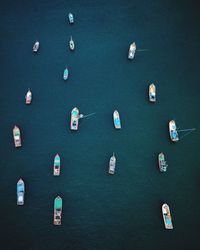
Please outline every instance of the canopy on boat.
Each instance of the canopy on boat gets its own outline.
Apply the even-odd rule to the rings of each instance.
[[[55,209],[61,209],[62,207],[62,200],[59,196],[59,199],[58,196],[55,200],[54,205]]]

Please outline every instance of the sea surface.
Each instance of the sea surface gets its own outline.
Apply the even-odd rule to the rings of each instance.
[[[73,0],[59,1],[42,0],[18,1],[9,0],[0,2],[0,57],[1,61],[0,74],[0,169],[0,213],[1,217],[0,250],[168,250],[199,250],[200,202],[200,111],[200,72],[199,68],[200,48],[200,21],[198,1],[176,0]],[[186,136],[184,132],[180,133],[181,140],[174,144],[170,141],[168,131],[168,121],[175,118],[179,129],[196,128],[194,132]],[[73,107],[79,107],[81,114],[96,114],[81,121],[79,131],[73,132],[69,130],[70,114]],[[53,201],[58,194],[63,198],[62,226],[53,226]],[[161,212],[161,205],[166,202],[170,207],[175,230],[165,230]],[[16,184],[20,176],[26,183],[25,206],[16,206]],[[169,166],[166,174],[158,171],[157,156],[159,152],[164,152]],[[18,149],[14,147],[12,131],[15,124],[20,127],[22,135],[22,147]],[[53,160],[56,153],[61,154],[61,177],[53,177]],[[153,82],[157,86],[157,101],[154,105],[148,102],[148,87]],[[120,112],[122,128],[119,132],[113,128],[112,112],[116,109]],[[113,151],[117,158],[116,172],[114,176],[108,175],[108,163]],[[135,40],[138,50],[133,61],[127,59],[128,47]],[[29,87],[33,93],[33,103],[26,107],[24,97]],[[67,45],[71,34],[75,42],[76,50],[72,53]],[[37,54],[33,54],[32,47],[36,40],[40,40],[40,48]],[[71,11],[74,15],[75,23],[70,26],[67,15]],[[63,70],[67,66],[69,70],[69,79],[65,82],[63,78]]]

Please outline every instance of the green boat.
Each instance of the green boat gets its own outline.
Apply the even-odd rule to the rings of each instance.
[[[59,196],[57,196],[54,201],[54,219],[53,224],[56,225],[61,225],[62,208],[62,198]]]
[[[64,71],[63,78],[65,80],[69,79],[68,78],[69,73],[67,67]]]

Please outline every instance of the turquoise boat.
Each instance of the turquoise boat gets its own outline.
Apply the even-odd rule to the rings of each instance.
[[[166,229],[173,229],[173,227],[171,215],[169,207],[166,203],[162,205],[162,211],[164,223]]]
[[[57,196],[54,201],[54,219],[53,224],[56,225],[61,225],[62,208],[62,198],[59,196]]]
[[[69,73],[67,67],[64,71],[63,78],[65,80],[69,79],[68,78]]]
[[[121,129],[121,124],[119,112],[116,110],[113,112],[113,119],[114,125],[116,129]]]
[[[18,182],[17,183],[17,205],[24,205],[24,198],[25,188],[24,181],[20,178]]]
[[[53,175],[55,176],[59,176],[60,174],[60,158],[59,154],[56,154],[55,158],[54,159],[54,168]]]

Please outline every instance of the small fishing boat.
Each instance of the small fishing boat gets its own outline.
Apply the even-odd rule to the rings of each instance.
[[[156,86],[154,84],[150,84],[149,87],[149,101],[152,102],[156,102]]]
[[[13,129],[13,135],[15,146],[16,147],[21,147],[21,139],[20,130],[15,124],[15,127]]]
[[[113,112],[113,119],[114,125],[116,129],[121,129],[121,124],[119,112],[116,110]]]
[[[164,223],[166,229],[173,229],[172,219],[171,216],[169,206],[167,204],[163,204],[162,207],[162,211]]]
[[[26,94],[25,98],[27,106],[29,104],[31,104],[32,98],[32,91],[31,93],[30,88]]]
[[[75,108],[72,109],[71,114],[71,118],[70,129],[73,130],[78,130],[79,120],[80,116],[79,115],[79,109],[75,107]]]
[[[54,201],[54,217],[53,224],[56,225],[61,225],[62,209],[62,198],[59,196],[57,196]]]
[[[24,181],[20,178],[18,182],[17,183],[17,205],[24,205],[24,198],[25,188]]]
[[[64,71],[63,78],[65,80],[69,79],[68,78],[69,72],[68,73],[68,69],[67,67]]]
[[[70,50],[74,50],[75,49],[75,45],[73,40],[71,35],[69,43]]]
[[[56,154],[55,158],[54,159],[54,168],[53,175],[55,176],[59,176],[60,174],[60,158],[59,154]]]
[[[134,58],[136,50],[136,43],[134,42],[130,45],[128,55],[128,59],[132,59],[131,60]]]
[[[170,137],[173,142],[177,142],[179,139],[178,133],[177,130],[176,124],[174,120],[171,120],[169,123],[169,133]]]
[[[36,41],[33,46],[33,52],[37,52],[39,49],[39,44],[40,46],[39,41]]]
[[[166,160],[165,162],[165,158],[164,153],[160,152],[162,153],[159,153],[158,158],[158,162],[160,171],[162,172],[166,172],[167,170],[167,165],[168,167]]]
[[[72,13],[70,13],[68,14],[69,22],[70,24],[74,23],[74,17]]]
[[[111,158],[110,157],[109,166],[109,174],[114,174],[115,172],[116,160],[116,156],[115,158],[114,152]]]

